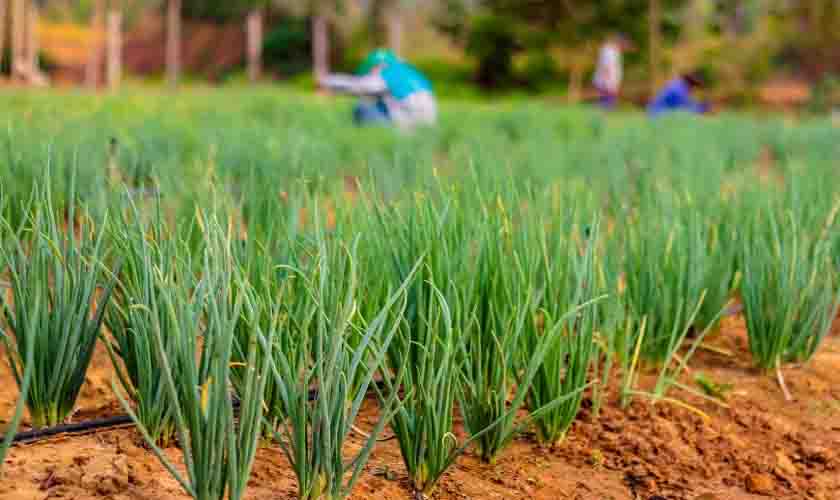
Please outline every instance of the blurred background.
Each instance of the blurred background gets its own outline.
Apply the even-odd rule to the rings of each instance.
[[[706,91],[708,99],[731,106],[829,110],[840,104],[840,2],[833,0],[0,0],[0,66],[4,85],[67,86],[115,90],[125,83],[174,87],[187,84],[227,85],[260,82],[314,89],[313,73],[324,71],[352,71],[368,50],[386,45],[419,67],[434,81],[436,92],[443,97],[474,98],[503,95],[538,95],[574,103],[592,99],[591,83],[600,45],[612,34],[620,33],[633,42],[635,50],[625,55],[624,100],[642,105],[664,81],[680,71],[700,69],[710,85]]]

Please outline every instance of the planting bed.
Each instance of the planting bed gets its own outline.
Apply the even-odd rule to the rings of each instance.
[[[526,436],[517,440],[494,465],[483,464],[471,454],[463,458],[444,478],[433,498],[446,499],[635,499],[742,500],[767,498],[836,500],[840,484],[840,336],[831,335],[809,366],[788,370],[786,380],[797,401],[787,404],[773,380],[751,369],[742,319],[725,319],[719,335],[708,343],[732,352],[732,357],[705,351],[697,355],[691,369],[717,381],[733,383],[729,410],[695,401],[712,416],[708,423],[690,411],[660,403],[654,406],[639,400],[623,411],[612,397],[597,420],[591,420],[587,402],[567,439],[554,450],[540,449]],[[132,429],[118,429],[81,436],[66,436],[11,449],[0,486],[0,497],[5,500],[68,499],[158,500],[188,498]],[[351,498],[405,499],[409,496],[404,468],[395,440],[380,442]],[[246,499],[294,499],[294,475],[276,450],[263,450],[258,454]],[[103,349],[95,356],[73,422],[121,413],[110,390],[111,363]],[[6,365],[0,365],[0,412],[7,415],[17,396]],[[364,429],[374,420],[377,405],[370,399],[359,422]],[[348,448],[358,447],[359,437],[354,435]],[[169,456],[177,462],[177,454],[170,448]]]
[[[118,418],[122,426],[45,439],[0,450],[0,499],[264,499],[339,500],[346,498],[739,500],[753,498],[840,499],[840,338],[834,328],[840,307],[840,133],[823,117],[792,122],[739,116],[647,118],[521,103],[488,107],[447,102],[439,126],[408,135],[348,126],[349,106],[326,107],[321,100],[254,89],[193,91],[178,99],[142,93],[108,97],[45,95],[0,96],[0,113],[10,124],[0,146],[0,318],[0,412],[7,441],[18,431]]]

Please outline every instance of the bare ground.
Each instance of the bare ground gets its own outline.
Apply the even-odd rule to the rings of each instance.
[[[751,369],[743,321],[731,317],[709,343],[732,354],[701,351],[692,362],[692,370],[716,381],[735,384],[728,398],[728,409],[688,396],[679,396],[711,416],[709,422],[681,406],[637,400],[627,409],[620,408],[616,397],[609,397],[598,419],[593,418],[590,401],[585,401],[583,410],[567,439],[553,450],[538,448],[527,435],[516,440],[495,465],[482,464],[474,455],[463,456],[441,482],[434,498],[442,500],[467,499],[636,499],[657,500],[838,499],[840,493],[840,336],[831,336],[811,364],[785,369],[788,386],[796,399],[786,403],[774,379]],[[6,500],[55,499],[94,500],[151,500],[188,498],[141,442],[134,429],[119,429],[82,436],[64,437],[11,449],[0,484],[0,498]],[[395,440],[378,444],[352,499],[409,499],[406,475]],[[293,474],[278,447],[266,443],[259,453],[246,499],[294,499],[295,483]],[[73,421],[120,413],[109,388],[112,372],[107,354],[100,348],[94,360]],[[0,415],[9,415],[16,396],[15,384],[4,362],[0,374]],[[370,400],[358,424],[365,428],[376,419],[376,403]],[[175,463],[180,464],[177,449],[166,450]],[[359,447],[362,438],[354,435],[348,448]]]

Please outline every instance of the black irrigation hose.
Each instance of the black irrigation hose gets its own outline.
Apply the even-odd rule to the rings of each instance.
[[[111,428],[126,425],[133,424],[133,420],[127,415],[122,415],[118,416],[91,420],[77,423],[67,424],[17,433],[12,440],[13,444],[22,444],[35,442],[59,435],[68,434],[78,434],[94,430]]]
[[[61,425],[17,433],[11,442],[14,444],[29,444],[59,435],[70,434],[80,434],[95,430],[107,429],[135,424],[129,415],[119,415],[118,416],[96,419],[75,423]],[[234,396],[232,401],[234,409],[238,409],[240,405],[239,399]],[[314,395],[310,393],[310,399]],[[316,392],[314,397],[318,397]]]
[[[86,433],[90,431],[108,429],[135,424],[129,415],[119,415],[117,416],[91,420],[69,424],[64,424],[56,426],[16,433],[12,441],[13,444],[29,444],[48,439],[59,435],[78,434]],[[309,392],[309,400],[314,401],[318,396],[318,389],[311,389]],[[240,401],[235,395],[232,402],[234,409],[238,409],[240,405]],[[380,386],[383,382],[375,382]]]
[[[107,429],[134,424],[132,419],[127,415],[121,415],[117,416],[91,420],[77,423],[60,425],[52,427],[28,431],[17,433],[13,439],[13,444],[28,444],[44,440],[58,435],[71,434],[79,434],[95,430],[100,430]],[[728,307],[722,314],[722,316],[728,316],[735,315],[744,308],[739,304]],[[309,393],[309,400],[312,401],[318,398],[318,389],[311,389]],[[233,396],[233,405],[234,409],[238,409],[240,402],[238,398]],[[382,381],[374,382],[381,387],[385,386]]]
[[[14,444],[28,444],[44,440],[58,435],[71,434],[79,434],[94,430],[108,429],[128,425],[133,425],[132,419],[126,414],[107,418],[91,420],[77,423],[60,425],[52,427],[22,432],[16,434],[12,442]],[[743,309],[742,305],[738,304],[727,307],[720,316],[729,316],[737,314]],[[309,393],[309,400],[312,401],[318,398],[318,389],[311,389]],[[233,405],[234,409],[238,409],[240,402],[238,398],[233,396]],[[378,386],[383,387],[384,383],[381,381],[374,381]]]

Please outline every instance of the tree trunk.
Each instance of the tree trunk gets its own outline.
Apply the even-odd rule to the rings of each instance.
[[[181,10],[182,0],[168,0],[167,25],[167,43],[166,54],[167,74],[169,85],[174,88],[177,87],[180,72],[181,60]]]
[[[5,53],[6,45],[5,46],[7,32],[6,29],[8,22],[7,15],[8,11],[7,4],[7,0],[0,0],[0,64],[5,57]]]
[[[103,26],[105,11],[105,0],[96,0],[93,13],[91,20],[91,30],[93,34],[93,38],[87,63],[85,76],[86,86],[92,90],[94,90],[99,86],[100,74],[102,62],[102,54],[101,39],[103,32]]]
[[[258,8],[251,11],[248,15],[246,24],[247,38],[247,48],[248,70],[249,78],[253,83],[260,79],[262,70],[263,23],[263,10]]]
[[[120,86],[122,73],[122,11],[115,8],[108,13],[107,28],[108,33],[107,42],[107,80],[108,86],[111,90],[115,90]]]
[[[394,0],[391,6],[388,10],[386,21],[387,27],[387,39],[388,47],[396,54],[400,56],[401,52],[403,29],[403,21],[402,10],[399,5],[399,0]]]
[[[687,8],[687,18],[685,21],[685,38],[691,42],[695,42],[701,39],[705,33],[707,20],[708,21],[707,0],[691,0]]]
[[[572,57],[569,75],[569,79],[568,102],[571,104],[576,104],[581,102],[582,97],[583,81],[585,69],[585,63],[582,57]]]
[[[312,41],[313,69],[316,80],[328,74],[329,70],[329,49],[328,28],[327,19],[322,12],[316,12],[313,17],[312,24]]]
[[[39,65],[38,59],[39,47],[39,40],[37,30],[38,29],[39,15],[37,4],[34,1],[29,3],[27,8],[26,19],[25,53],[26,65],[31,72],[37,72]]]
[[[660,71],[661,59],[660,55],[661,39],[661,7],[660,0],[649,0],[649,56],[650,72],[651,96],[656,95],[660,84]]]
[[[20,70],[24,63],[25,57],[25,52],[24,48],[25,40],[25,28],[26,18],[25,13],[26,9],[25,0],[12,0],[11,35],[11,59],[10,64],[12,77],[17,78],[20,74]]]

